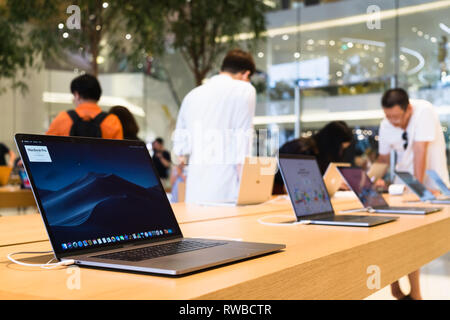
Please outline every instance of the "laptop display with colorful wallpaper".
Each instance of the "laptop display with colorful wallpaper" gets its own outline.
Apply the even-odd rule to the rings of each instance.
[[[157,175],[145,143],[136,141],[112,140],[89,138],[61,137],[17,134],[15,139],[27,172],[37,204],[46,227],[56,258],[75,260],[76,264],[146,272],[173,274],[181,274],[282,249],[282,245],[199,239],[187,239],[183,237],[164,190]]]
[[[411,174],[408,172],[401,172],[395,171],[395,173],[400,179],[402,181],[419,197],[421,201],[433,203],[438,204],[450,204],[450,198],[446,197],[436,198],[430,190],[429,190],[419,181]]]
[[[427,170],[426,173],[435,183],[436,185],[444,196],[450,197],[450,190],[446,184],[441,178],[436,171],[432,170]]]
[[[374,183],[372,183],[366,172],[362,168],[356,167],[340,167],[339,170],[349,186],[356,195],[362,204],[369,212],[378,213],[412,214],[421,215],[432,213],[442,210],[442,208],[410,207],[410,206],[405,207],[391,206],[386,202],[382,195],[377,192]]]
[[[284,182],[289,194],[298,222],[302,222],[310,224],[361,227],[369,227],[382,224],[396,220],[396,218],[353,215],[335,215],[334,211],[321,174],[319,167],[315,158],[310,156],[279,154],[279,165]]]

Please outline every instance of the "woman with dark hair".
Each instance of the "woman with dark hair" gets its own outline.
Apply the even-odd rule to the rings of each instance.
[[[285,143],[279,150],[279,154],[295,154],[315,156],[317,160],[322,176],[327,168],[330,162],[344,162],[344,150],[350,146],[353,140],[353,135],[352,131],[344,121],[332,121],[311,137],[305,138],[299,138]],[[273,194],[279,194],[284,193],[283,188],[284,184],[280,173],[278,170],[275,179]]]
[[[115,106],[110,109],[109,113],[116,115],[119,119],[122,125],[123,131],[123,138],[129,140],[140,140],[137,135],[139,131],[139,127],[134,117],[130,111],[126,107],[120,106]]]

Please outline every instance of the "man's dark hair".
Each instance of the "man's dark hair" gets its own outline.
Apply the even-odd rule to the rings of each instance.
[[[96,101],[100,100],[101,94],[102,92],[100,84],[97,79],[97,78],[89,74],[86,74],[79,76],[72,80],[70,88],[73,95],[76,91],[82,99],[87,100],[91,100]]]
[[[396,88],[386,91],[384,94],[381,101],[383,108],[392,108],[397,105],[401,107],[402,110],[406,110],[409,104],[409,98],[407,93],[404,89],[400,88]]]
[[[159,137],[155,139],[155,142],[157,142],[162,145],[164,145],[164,140],[160,137]]]
[[[221,71],[236,74],[236,73],[250,71],[250,76],[253,75],[256,69],[254,61],[252,55],[249,53],[239,49],[236,49],[229,51],[222,62]]]

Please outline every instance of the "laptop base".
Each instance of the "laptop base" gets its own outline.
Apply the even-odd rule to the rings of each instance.
[[[223,242],[223,245],[205,248],[199,250],[180,253],[135,262],[129,261],[102,259],[94,257],[92,253],[80,256],[74,256],[68,257],[65,259],[74,259],[76,265],[106,268],[140,272],[170,275],[179,275],[191,273],[200,270],[262,255],[284,249],[285,245],[259,243],[235,241],[230,241],[203,239],[198,239],[184,238],[176,241],[191,240],[209,242]],[[118,250],[124,250],[123,248]]]
[[[450,199],[438,199],[434,200],[431,200],[430,203],[435,204],[450,204]]]
[[[348,215],[334,215],[330,217],[322,219],[310,220],[310,224],[325,225],[343,226],[360,227],[370,227],[386,223],[399,219],[395,217],[391,217],[375,216],[377,217],[370,216]]]
[[[401,214],[420,215],[424,215],[440,211],[443,208],[427,208],[407,207],[387,207],[383,208],[371,208],[367,210],[371,213],[386,213]]]

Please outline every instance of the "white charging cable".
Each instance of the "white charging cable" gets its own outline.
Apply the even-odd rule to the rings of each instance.
[[[306,225],[311,223],[311,221],[310,220],[306,220],[290,222],[281,222],[279,223],[267,222],[264,220],[271,218],[291,218],[292,220],[292,216],[282,215],[272,215],[270,216],[264,216],[258,219],[258,223],[265,225],[272,226],[283,226],[302,225]]]
[[[11,253],[7,255],[7,258],[14,263],[24,266],[33,267],[40,267],[46,269],[52,269],[56,267],[62,266],[66,266],[75,264],[75,260],[71,259],[66,260],[56,263],[51,263],[55,258],[50,259],[46,264],[32,264],[21,262],[16,260],[11,256],[22,254],[40,254],[53,253],[53,251],[45,251],[43,252],[19,252]]]

